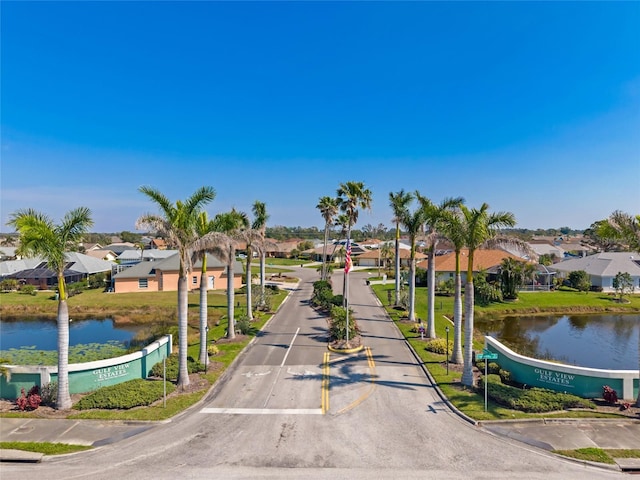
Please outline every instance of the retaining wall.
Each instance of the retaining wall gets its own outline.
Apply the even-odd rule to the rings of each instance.
[[[69,388],[70,394],[90,392],[104,386],[112,385],[139,378],[148,378],[153,366],[172,353],[172,335],[166,335],[137,352],[114,358],[90,362],[74,364],[69,364]],[[21,366],[5,365],[11,373],[8,383],[5,375],[0,376],[0,399],[13,400],[20,396],[22,387],[27,393],[35,384],[39,387],[57,381],[58,366]]]
[[[634,400],[638,397],[639,382],[639,370],[607,370],[565,365],[523,356],[514,352],[492,337],[485,335],[485,349],[498,354],[498,359],[493,361],[499,364],[502,369],[509,371],[514,381],[528,385],[574,394],[584,398],[602,398],[604,385],[608,385],[617,392],[619,399]]]

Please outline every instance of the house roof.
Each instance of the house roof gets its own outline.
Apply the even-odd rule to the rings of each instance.
[[[114,259],[115,258],[117,257],[117,254],[111,250],[107,249],[97,249],[93,250],[89,250],[85,251],[85,254],[89,256],[94,258],[103,259],[109,255],[112,255]]]
[[[634,277],[640,277],[640,254],[628,252],[605,252],[578,258],[570,259],[554,264],[551,268],[556,271],[567,272],[578,271],[582,270],[588,273],[589,275],[614,277],[618,272],[628,273]]]
[[[171,271],[179,271],[179,255],[175,252],[168,258],[151,262],[147,261],[139,263],[115,275],[114,278],[138,278],[150,276],[155,274],[154,270]],[[207,264],[208,268],[219,267],[223,267],[226,274],[226,265],[212,255],[207,254]],[[240,261],[236,260],[234,264],[234,274],[244,273],[243,265]],[[202,261],[197,261],[193,266],[193,271],[199,271],[202,265]]]
[[[473,271],[487,270],[501,263],[504,258],[512,258],[516,260],[523,261],[523,259],[506,251],[497,249],[479,249],[474,252],[474,258]],[[455,272],[455,251],[441,256],[435,256],[434,262],[436,271],[441,272]],[[468,249],[462,249],[460,255],[460,267],[461,271],[466,271],[468,259]],[[428,269],[428,263],[426,260],[416,265],[420,268]]]
[[[138,249],[134,250],[125,250],[117,257],[119,261],[141,261],[143,258],[145,261],[152,260],[160,260],[168,258],[176,254],[178,250],[163,250],[157,249],[143,250],[142,252]]]
[[[98,258],[94,258],[88,255],[76,252],[67,252],[65,255],[65,261],[69,264],[68,269],[84,274],[91,274],[103,272],[110,272],[112,268],[113,262],[106,261]],[[36,268],[47,260],[42,257],[33,257],[19,260],[0,262],[0,276],[10,275],[25,270]]]
[[[23,258],[21,259],[4,261],[0,262],[0,277],[8,276],[14,273],[29,269],[35,268],[35,267],[42,262],[42,258]]]
[[[374,250],[369,250],[362,254],[358,255],[358,259],[379,259],[380,253],[378,249]],[[399,249],[399,255],[401,259],[409,259],[411,254],[409,250],[403,249]],[[423,259],[427,258],[427,255],[417,251],[415,253],[415,258],[419,261]]]

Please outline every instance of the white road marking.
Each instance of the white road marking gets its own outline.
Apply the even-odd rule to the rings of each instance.
[[[261,376],[268,375],[272,372],[270,371],[266,371],[268,372],[258,372],[260,373],[248,372],[242,374],[242,375],[247,377],[248,378],[255,376]]]
[[[247,408],[202,408],[199,413],[212,414],[233,414],[256,415],[323,415],[322,409],[269,409]]]

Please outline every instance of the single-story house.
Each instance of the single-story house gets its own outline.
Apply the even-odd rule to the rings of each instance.
[[[37,268],[23,270],[4,277],[4,278],[17,280],[21,285],[32,285],[41,290],[54,290],[58,283],[57,272],[46,268],[46,262],[42,262]],[[63,272],[66,284],[76,283],[81,281],[87,276],[74,270],[66,269]]]
[[[37,286],[42,289],[48,289],[58,284],[55,273],[49,270],[45,259],[41,257],[35,257],[16,260],[0,262],[0,278],[13,278],[19,281]],[[68,252],[64,254],[67,263],[65,267],[65,280],[70,283],[79,281],[86,278],[90,275],[101,273],[110,273],[114,264],[112,262],[92,257],[88,255],[76,252]]]
[[[118,256],[116,253],[108,249],[96,249],[92,250],[85,250],[85,254],[91,257],[96,258],[107,261],[115,262]]]
[[[340,263],[344,262],[346,243],[346,241],[342,242],[338,242],[327,244],[326,249],[326,261],[329,262]],[[323,260],[323,255],[324,245],[321,244],[312,249],[306,250],[303,253],[309,256],[313,261],[322,262]],[[368,251],[357,243],[351,242],[351,254],[355,265],[355,258],[363,254]]]
[[[353,258],[354,264],[361,267],[377,267],[379,266],[384,267],[385,260],[381,257],[381,253],[379,249],[372,249],[374,250],[369,250]],[[401,267],[405,267],[408,268],[410,260],[411,250],[401,247],[399,250],[400,261]],[[427,255],[416,251],[415,255],[417,267],[427,257]],[[391,260],[392,264],[395,265],[395,260]]]
[[[640,253],[624,252],[605,252],[578,258],[568,259],[555,264],[549,268],[557,272],[559,278],[567,278],[572,271],[585,271],[589,276],[592,285],[602,287],[603,291],[608,292],[616,291],[613,287],[613,280],[618,273],[629,273],[633,281],[634,289],[640,289]]]
[[[177,291],[179,275],[179,255],[175,253],[171,256],[162,260],[152,261],[144,261],[123,270],[112,277],[113,291],[117,293],[166,291]],[[212,290],[227,289],[227,266],[211,255],[207,254],[207,266],[208,288]],[[193,270],[190,274],[188,288],[192,290],[200,288],[200,281],[202,264],[200,260],[193,265]],[[241,288],[244,272],[242,263],[236,260],[234,264],[234,288]]]
[[[482,270],[488,271],[497,268],[505,258],[511,258],[520,261],[525,261],[524,259],[503,250],[497,249],[479,249],[474,252],[473,272],[476,273]],[[434,261],[436,273],[436,284],[442,281],[446,281],[450,279],[455,279],[455,251],[444,255],[434,256]],[[466,281],[466,275],[468,263],[468,249],[462,249],[460,255],[460,264],[461,278],[463,285]],[[418,268],[427,269],[429,261],[425,260],[418,264]]]

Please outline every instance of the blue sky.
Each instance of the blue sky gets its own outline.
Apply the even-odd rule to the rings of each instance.
[[[249,212],[254,201],[266,202],[270,226],[324,226],[316,205],[320,197],[335,194],[340,182],[361,181],[374,193],[371,212],[361,212],[357,228],[369,223],[391,225],[390,192],[417,190],[434,201],[461,195],[472,208],[487,202],[493,211],[513,211],[521,228],[586,227],[617,209],[640,214],[640,2],[67,2],[1,2],[1,229],[6,232],[8,215],[19,208],[36,208],[58,221],[70,208],[91,207],[97,232],[133,231],[136,218],[155,209],[137,189],[142,185],[155,186],[173,201],[186,198],[202,185],[212,186],[218,194],[207,210],[212,215],[235,208]]]

